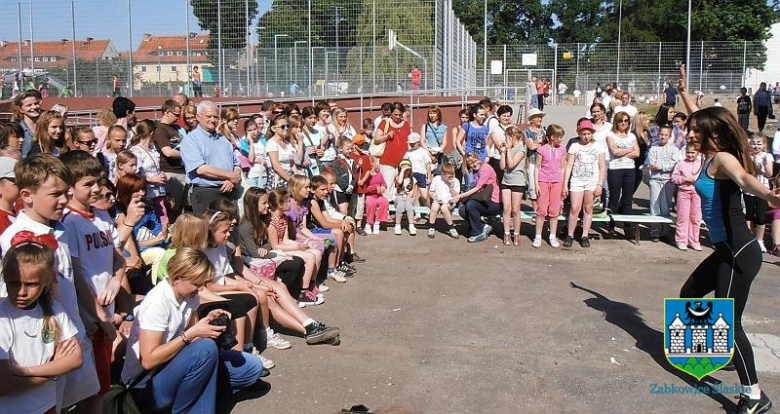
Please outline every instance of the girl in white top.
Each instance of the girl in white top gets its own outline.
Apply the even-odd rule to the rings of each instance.
[[[296,172],[295,160],[296,148],[291,144],[287,138],[287,133],[289,126],[287,117],[280,115],[273,119],[269,132],[273,135],[267,140],[265,150],[271,163],[268,172],[267,188],[270,189],[281,187],[287,188],[288,182]]]
[[[51,249],[36,241],[19,241],[6,253],[3,263],[3,273],[9,296],[0,302],[0,404],[5,412],[41,414],[58,412],[62,402],[58,400],[58,381],[60,377],[79,368],[82,364],[81,348],[77,336],[78,330],[60,305],[52,297],[56,285],[54,255]]]
[[[247,177],[251,185],[255,187],[264,188],[266,184],[267,177],[266,172],[266,150],[264,145],[259,138],[260,134],[260,129],[252,118],[245,122],[244,127],[249,145],[249,150],[248,159],[251,165]]]
[[[325,167],[329,167],[336,158],[335,146],[337,137],[329,127],[331,114],[330,107],[325,103],[319,103],[315,108],[315,110],[317,121],[313,128],[318,130],[320,134],[319,150],[323,152],[319,159],[320,163]]]
[[[614,117],[613,129],[607,135],[607,144],[610,155],[607,178],[609,190],[608,195],[609,207],[613,214],[631,214],[632,208],[634,188],[636,177],[634,159],[639,156],[639,146],[636,136],[630,132],[631,118],[626,112],[618,112]]]
[[[346,109],[339,107],[335,107],[331,113],[331,121],[327,126],[327,135],[334,139],[327,147],[323,146],[325,161],[334,161],[336,158],[336,142],[341,136],[345,136],[351,140],[356,135],[356,131],[349,122]]]
[[[167,210],[165,206],[165,200],[167,176],[160,168],[160,155],[151,141],[156,129],[154,122],[147,120],[143,120],[136,127],[136,132],[131,139],[130,143],[131,147],[131,152],[136,155],[137,161],[137,173],[147,181],[146,200],[153,205],[158,216],[164,224],[168,223],[168,219]]]
[[[310,177],[320,174],[320,164],[319,160],[324,156],[324,152],[320,147],[322,139],[322,132],[314,126],[317,124],[317,117],[315,107],[309,106],[301,109],[301,116],[303,120],[303,124],[301,131],[303,138],[303,142],[305,157],[309,159],[309,166],[306,175]]]
[[[769,189],[771,184],[769,180],[774,174],[774,164],[775,160],[773,156],[767,152],[767,137],[759,133],[754,133],[751,137],[750,145],[751,153],[751,157],[756,166],[758,172],[756,176],[759,182]],[[768,205],[766,201],[750,193],[744,192],[743,195],[746,212],[746,217],[750,225],[754,232],[763,253],[768,252],[763,242],[765,233],[765,218]]]

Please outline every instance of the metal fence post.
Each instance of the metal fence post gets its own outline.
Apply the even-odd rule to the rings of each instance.
[[[743,57],[742,74],[742,78],[741,87],[745,87],[746,79],[746,57],[747,41],[744,41],[743,46]]]
[[[509,89],[508,84],[508,71],[507,50],[507,46],[505,43],[503,46],[503,76],[503,87],[504,91],[503,95],[505,100],[508,100]]]
[[[659,42],[658,53],[658,77],[657,84],[658,90],[657,89],[658,99],[661,100],[661,95],[663,88],[662,84],[663,84],[662,78],[661,75],[661,60],[662,46],[662,42]]]
[[[553,96],[552,100],[553,104],[561,104],[557,102],[557,87],[558,53],[558,46],[557,42],[554,46],[554,65],[553,74],[552,85],[550,89],[552,89],[551,93]]]
[[[78,92],[77,83],[77,67],[76,60],[77,62],[76,46],[75,23],[75,2],[72,0],[71,3],[71,18],[72,40],[73,69],[73,96],[76,97]],[[1,84],[0,88],[2,88]]]
[[[576,46],[577,48],[576,65],[575,89],[579,87],[579,74],[580,54],[580,43],[577,43]]]
[[[372,89],[371,87],[372,93],[375,93],[377,85],[376,80],[376,40],[376,0],[373,0],[372,11]]]
[[[703,76],[703,65],[704,51],[703,53],[704,47],[704,41],[701,41],[700,46],[701,50],[700,51],[700,64],[699,85],[699,91],[703,92],[703,86],[702,82]]]
[[[33,2],[34,1],[30,0],[29,10],[30,14],[29,16],[30,34],[30,59],[31,77],[35,75],[34,70],[35,72],[34,61],[34,37],[33,14]]]

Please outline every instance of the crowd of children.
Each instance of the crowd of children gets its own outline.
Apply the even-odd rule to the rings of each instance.
[[[188,132],[198,128],[189,105],[167,100],[161,112],[172,115],[174,141],[158,141],[160,125],[148,119],[133,124],[131,106],[115,112],[117,124],[65,130],[63,117],[56,111],[40,112],[34,133],[16,123],[0,123],[0,246],[4,257],[0,307],[0,401],[23,412],[50,413],[76,406],[83,413],[100,413],[104,394],[120,379],[141,406],[174,412],[213,411],[219,397],[217,382],[236,390],[252,385],[275,364],[262,353],[265,348],[288,349],[293,344],[274,330],[275,325],[302,336],[308,344],[339,344],[340,330],[308,317],[306,307],[324,304],[329,281],[343,284],[357,273],[357,236],[381,235],[383,222],[399,235],[417,235],[417,225],[427,225],[427,237],[434,238],[439,230],[454,239],[460,238],[455,213],[468,223],[468,242],[480,242],[491,236],[493,218],[499,216],[505,246],[522,246],[523,201],[531,199],[535,221],[531,247],[541,248],[546,221],[551,248],[571,248],[580,225],[580,245],[587,249],[595,204],[611,205],[615,213],[630,214],[634,194],[644,174],[650,190],[650,214],[668,217],[676,210],[674,243],[681,250],[700,250],[701,203],[694,186],[702,169],[703,157],[694,141],[672,115],[660,125],[649,125],[650,116],[617,111],[609,123],[605,106],[597,102],[590,109],[591,117],[578,120],[577,136],[564,145],[565,130],[556,124],[543,125],[544,111],[531,110],[529,126],[512,125],[513,108],[485,99],[464,112],[455,128],[446,128],[440,107],[431,107],[420,133],[413,132],[403,103],[384,104],[381,117],[363,120],[359,131],[350,125],[346,110],[329,101],[306,107],[270,103],[243,123],[244,137],[238,135],[238,112],[224,109],[217,139],[228,139],[242,174],[239,197],[214,199],[202,215],[190,212],[171,195],[172,165]],[[780,256],[780,210],[769,210],[765,200],[744,194],[745,213],[762,248],[766,224],[770,222],[774,253]],[[778,180],[765,135],[753,134],[750,152],[762,184],[777,187]],[[568,204],[568,224],[562,244],[558,238],[558,220]],[[39,97],[28,92],[17,99],[20,109]],[[651,228],[654,242],[664,236],[662,227]],[[440,212],[446,225],[437,227]]]

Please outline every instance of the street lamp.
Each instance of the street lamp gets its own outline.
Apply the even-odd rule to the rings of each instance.
[[[274,78],[276,86],[278,87],[279,82],[278,71],[278,48],[277,41],[278,43],[278,38],[283,37],[288,37],[288,34],[275,34],[274,37],[274,72],[275,76]]]
[[[295,72],[296,76],[295,78],[297,78],[298,71],[297,62],[297,44],[309,43],[308,42],[307,40],[300,40],[298,41],[294,41],[293,44],[294,62],[293,64],[295,68]]]
[[[158,45],[157,48],[158,66],[157,64],[158,82],[158,96],[162,96],[161,91],[161,59],[162,49],[162,45]]]

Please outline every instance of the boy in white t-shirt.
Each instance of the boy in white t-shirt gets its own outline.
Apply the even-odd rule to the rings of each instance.
[[[71,199],[66,209],[62,220],[68,232],[70,253],[73,265],[74,279],[82,282],[84,287],[78,291],[78,300],[82,314],[86,314],[97,319],[84,321],[87,327],[97,325],[100,329],[94,332],[91,339],[95,360],[95,365],[101,385],[100,395],[110,390],[110,371],[113,343],[117,336],[115,317],[115,300],[122,287],[125,271],[125,261],[119,249],[119,236],[114,222],[106,211],[92,208],[97,199],[99,191],[98,179],[101,175],[99,162],[85,151],[70,151],[61,157],[64,164],[72,172],[74,182]],[[125,316],[123,331],[129,332],[132,316]],[[128,314],[129,309],[122,309],[124,315]]]
[[[18,214],[17,218],[0,237],[0,247],[5,255],[10,249],[15,238],[34,236],[54,250],[56,278],[56,298],[77,330],[76,336],[82,349],[82,364],[80,368],[62,377],[57,384],[57,403],[59,408],[68,407],[86,399],[81,405],[90,405],[100,401],[95,398],[89,398],[96,395],[100,388],[94,362],[90,341],[86,338],[87,332],[80,316],[68,240],[64,226],[60,223],[68,198],[68,194],[72,180],[72,175],[59,159],[51,155],[43,154],[24,158],[15,166],[15,176],[20,198],[24,205],[24,210]],[[5,282],[0,280],[0,297],[7,296]]]
[[[444,163],[442,167],[441,175],[434,177],[430,184],[430,194],[432,198],[431,209],[429,220],[428,238],[435,238],[435,223],[440,209],[449,228],[447,232],[451,237],[457,239],[459,236],[453,221],[451,211],[454,207],[453,198],[460,193],[460,182],[455,176],[455,167],[450,163]]]
[[[432,166],[432,160],[428,151],[421,146],[421,135],[415,132],[411,132],[408,137],[409,150],[405,156],[411,163],[412,174],[417,183],[422,204],[426,206],[430,205],[430,198],[428,188],[431,181],[432,173],[431,164]]]

